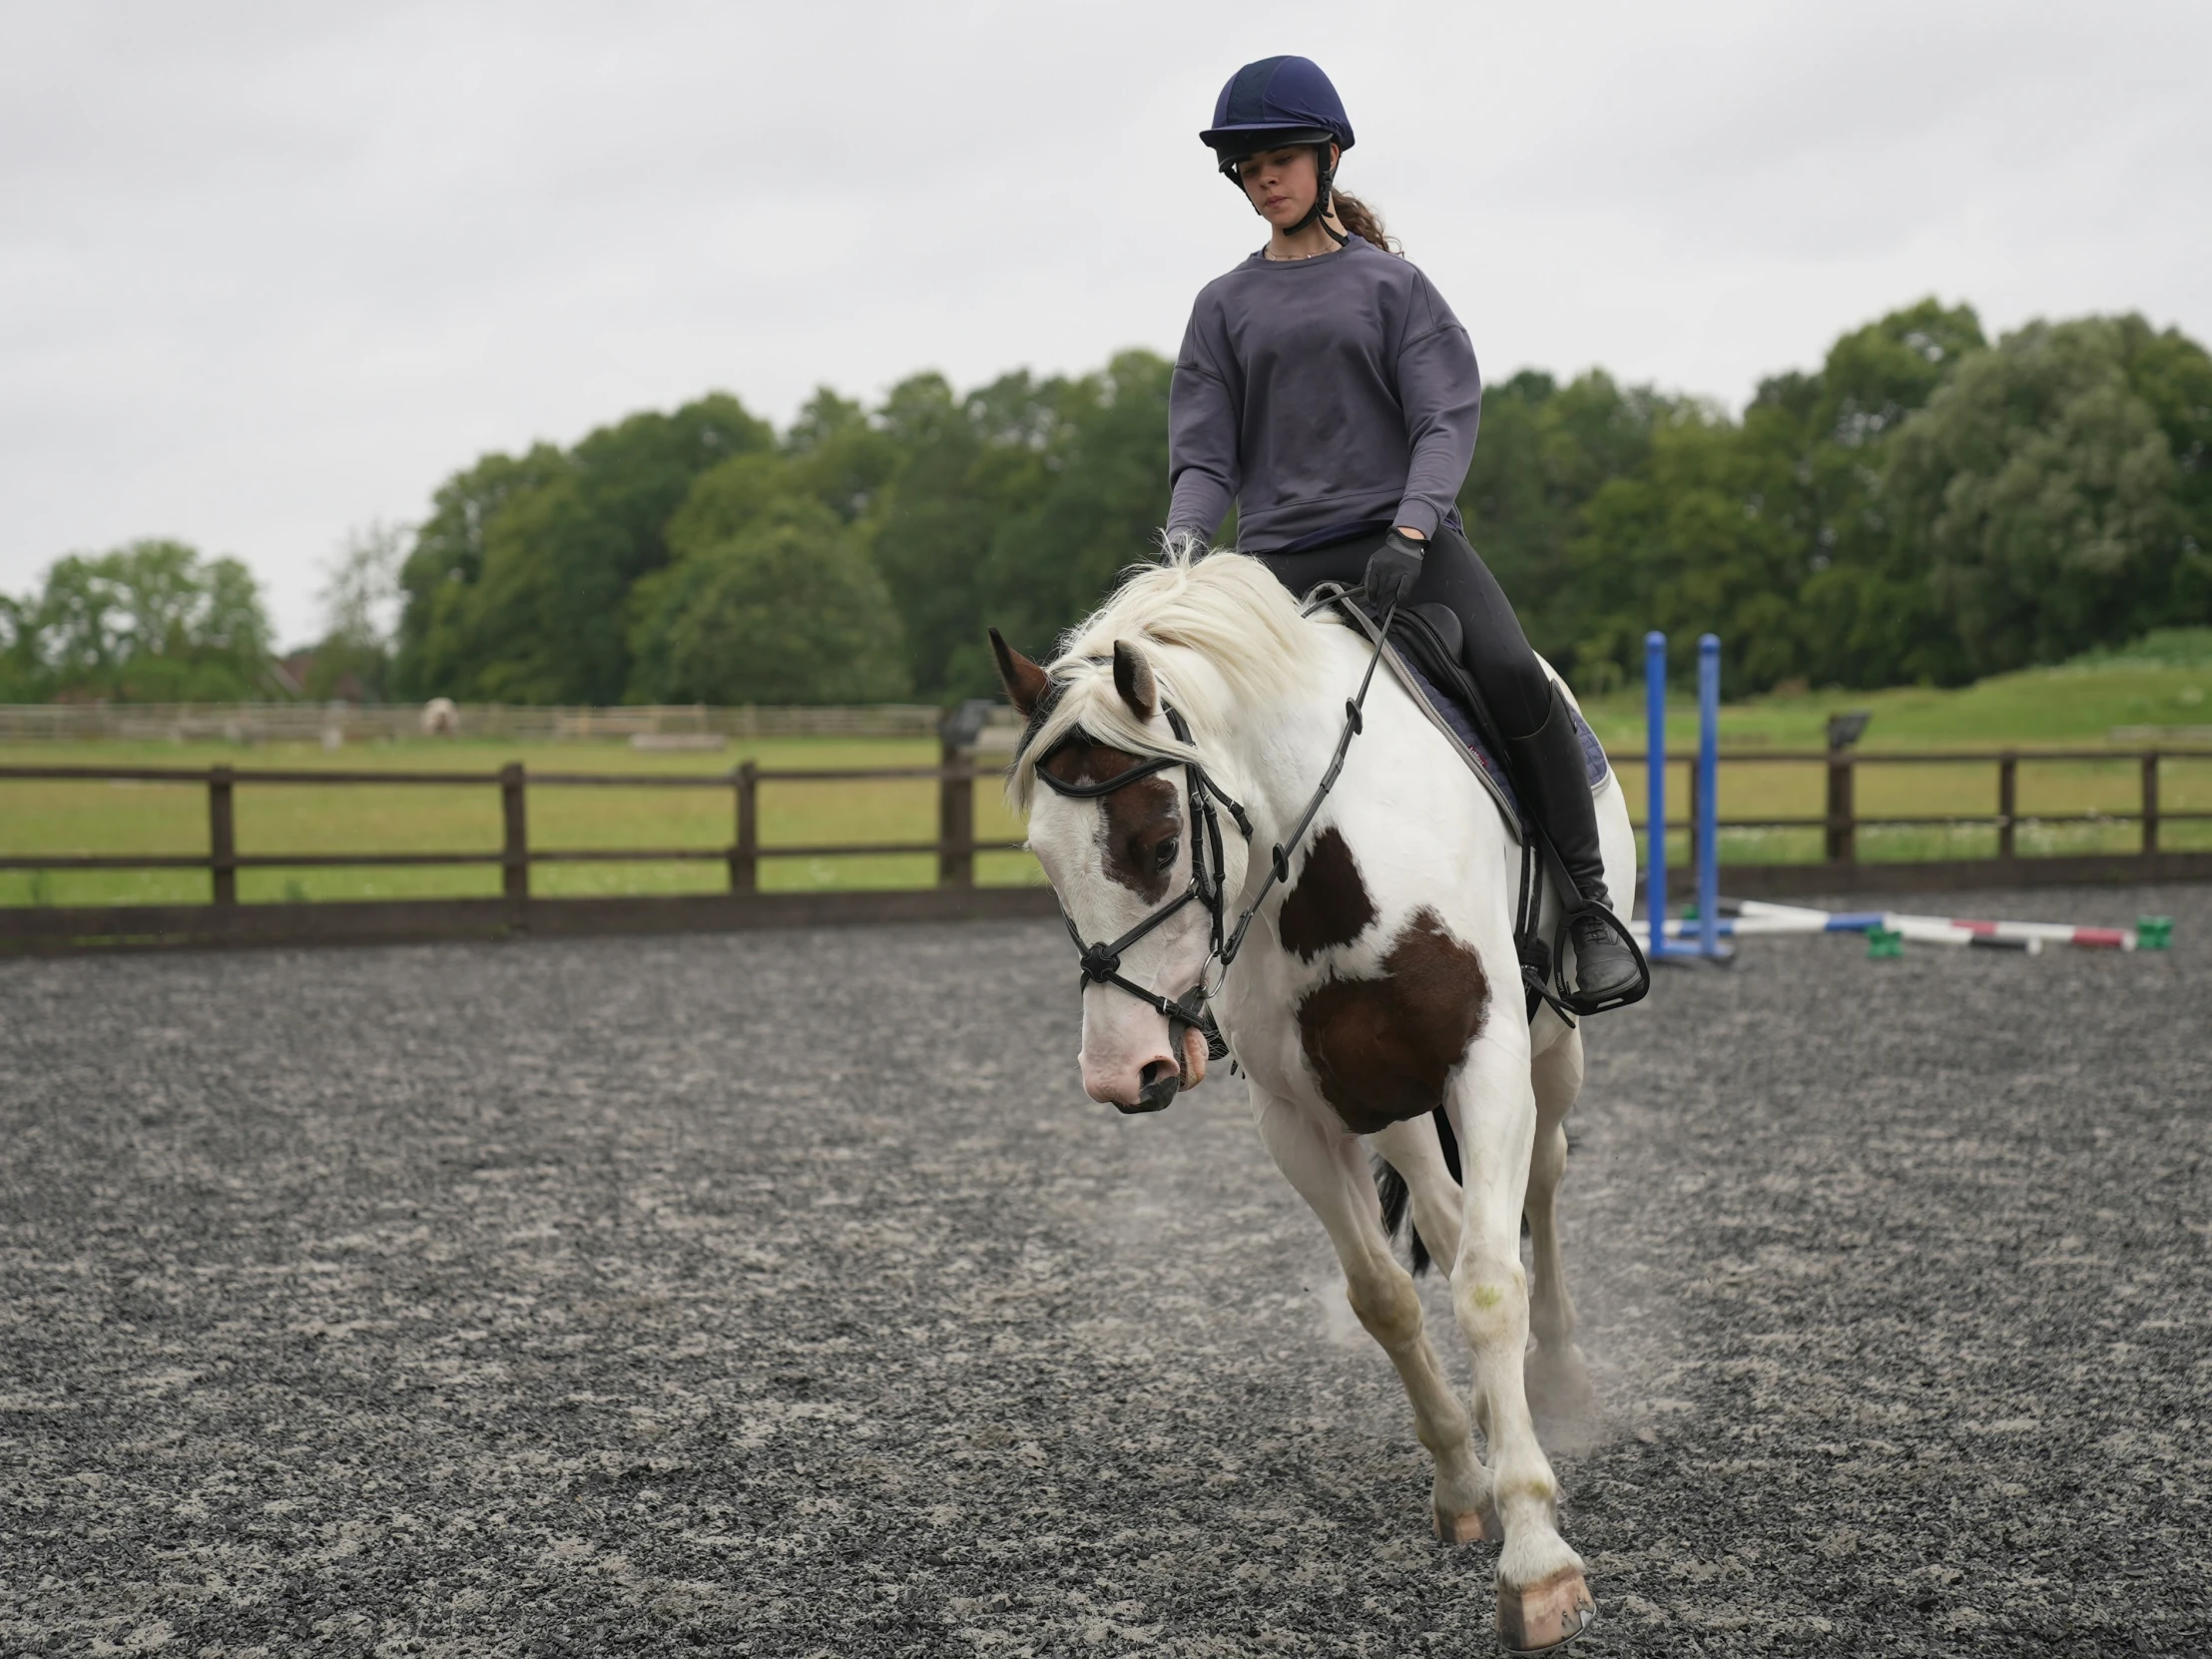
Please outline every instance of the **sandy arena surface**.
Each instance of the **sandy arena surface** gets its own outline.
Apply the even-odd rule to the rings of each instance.
[[[1347,1314],[1327,1241],[1252,1139],[1237,1082],[1222,1076],[1160,1118],[1125,1120],[1079,1095],[1072,953],[1043,923],[612,942],[0,962],[0,1654],[1488,1654],[1492,1547],[1443,1548],[1427,1532],[1425,1463],[1392,1373]],[[2212,889],[1981,895],[1955,907],[2088,922],[2174,914],[2171,954],[1913,952],[1879,964],[1846,939],[1757,940],[1735,972],[1670,972],[1647,1007],[1599,1020],[1562,1219],[1605,1419],[1553,1447],[1602,1618],[1578,1655],[2212,1653]],[[1446,1365],[1464,1379],[1466,1353],[1431,1287]]]

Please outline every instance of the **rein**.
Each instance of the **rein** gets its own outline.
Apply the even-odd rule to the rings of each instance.
[[[1345,720],[1329,766],[1286,841],[1272,845],[1269,870],[1252,902],[1241,911],[1233,928],[1228,925],[1224,842],[1216,803],[1229,814],[1249,847],[1255,830],[1245,809],[1219,785],[1196,757],[1153,756],[1108,779],[1090,784],[1067,784],[1043,769],[1049,753],[1036,762],[1035,778],[1058,795],[1073,800],[1100,800],[1176,766],[1183,766],[1196,825],[1191,840],[1192,876],[1184,891],[1146,915],[1116,940],[1087,942],[1063,909],[1063,921],[1080,954],[1081,984],[1111,984],[1166,1015],[1179,1054],[1182,1028],[1197,1028],[1205,1035],[1210,1059],[1224,1058],[1229,1050],[1207,1006],[1240,952],[1251,924],[1273,888],[1288,879],[1290,861],[1338,781],[1352,742],[1364,729],[1364,706],[1382,656],[1393,607],[1377,633],[1375,649],[1355,695],[1345,703]],[[1217,969],[1178,1001],[1138,985],[1120,973],[1121,954],[1194,901],[1204,904],[1210,916],[1209,970]],[[1163,699],[1161,708],[1175,737],[1188,747],[1194,742],[1187,722],[1178,710]],[[1040,726],[1065,686],[1061,681],[1031,717],[1031,731]]]

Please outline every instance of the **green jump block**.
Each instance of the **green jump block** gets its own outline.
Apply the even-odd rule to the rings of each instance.
[[[1868,946],[1867,953],[1868,959],[1873,960],[1902,958],[1904,954],[1904,939],[1899,931],[1876,925],[1867,931]]]
[[[2162,950],[2171,948],[2173,923],[2171,916],[2153,916],[2143,915],[2136,919],[2137,948],[2145,950]]]

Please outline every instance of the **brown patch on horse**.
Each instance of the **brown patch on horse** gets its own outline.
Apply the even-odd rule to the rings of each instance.
[[[1369,979],[1329,979],[1305,997],[1297,1011],[1303,1049],[1329,1103],[1353,1132],[1366,1135],[1440,1107],[1447,1075],[1458,1065],[1485,1023],[1491,993],[1475,951],[1452,936],[1436,912],[1423,906],[1397,935],[1382,962],[1382,976]]]
[[[1166,896],[1179,847],[1181,825],[1178,796],[1165,777],[1155,774],[1099,799],[1104,819],[1100,833],[1103,866],[1109,878],[1149,901],[1158,902]],[[1091,743],[1078,733],[1043,762],[1041,767],[1063,783],[1085,785],[1105,782],[1140,764],[1139,758],[1125,751]]]
[[[1278,934],[1283,947],[1309,962],[1325,950],[1353,943],[1379,915],[1363,880],[1357,860],[1339,829],[1333,826],[1316,837],[1298,881],[1281,908]]]

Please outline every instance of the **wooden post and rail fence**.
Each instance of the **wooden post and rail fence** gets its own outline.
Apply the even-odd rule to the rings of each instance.
[[[729,929],[835,922],[1026,917],[1053,913],[1051,893],[1038,884],[978,885],[977,854],[1020,850],[1020,842],[976,840],[974,787],[1000,774],[977,763],[974,722],[947,731],[938,766],[778,771],[747,762],[724,774],[536,772],[512,763],[495,772],[265,770],[76,766],[0,766],[0,786],[40,782],[147,782],[205,787],[208,830],[207,852],[163,854],[0,853],[0,871],[193,869],[209,872],[212,902],[204,904],[0,905],[0,951],[179,944],[315,943]],[[1720,819],[1722,830],[1821,830],[1824,856],[1819,861],[1728,864],[1726,884],[1734,896],[1926,891],[1969,887],[2212,879],[2212,851],[2162,849],[2162,825],[2212,819],[2212,811],[2161,810],[2160,771],[2171,764],[2212,762],[2212,748],[2128,751],[1739,752],[1724,757],[1729,766],[1806,765],[1825,770],[1826,807],[1818,816]],[[503,830],[498,848],[428,852],[240,852],[235,798],[240,787],[496,787]],[[530,788],[724,791],[731,799],[733,839],[726,845],[556,849],[530,843],[527,805]],[[937,833],[933,840],[765,844],[761,836],[761,789],[786,783],[921,782],[937,786]],[[240,902],[241,869],[489,865],[500,867],[499,897]],[[1858,772],[1865,767],[1993,766],[1994,813],[1868,817],[1856,811]],[[552,898],[532,894],[531,869],[556,862],[724,862],[726,891]],[[2140,781],[2135,811],[2019,815],[2018,773],[2023,765],[2133,762]],[[868,890],[763,891],[762,867],[772,859],[933,855],[935,886]],[[1995,856],[1908,861],[1860,858],[1861,830],[1935,827],[1994,829]],[[2022,855],[2017,833],[2021,826],[2135,824],[2134,850]]]
[[[1819,861],[1728,865],[1727,879],[1733,895],[1771,897],[1836,892],[1905,892],[1963,888],[2212,879],[2212,851],[2165,851],[2159,842],[2162,824],[2212,821],[2212,811],[2161,810],[2160,773],[2165,764],[2212,762],[2212,748],[2104,749],[1856,752],[1850,749],[1733,752],[1721,757],[1731,767],[1775,765],[1820,766],[1825,776],[1825,811],[1819,815],[1719,818],[1721,831],[1820,830],[1824,854]],[[1987,815],[1956,812],[1869,816],[1857,811],[1858,773],[1866,767],[1955,767],[1985,765],[1995,769],[1994,811]],[[2138,778],[2137,809],[2062,813],[2019,811],[2019,770],[2024,765],[2133,764]],[[1859,830],[1866,829],[1984,829],[1994,830],[1995,856],[1918,860],[1860,859]],[[2023,823],[2042,828],[2070,825],[2136,825],[2138,845],[2131,851],[2022,855],[2017,832]],[[1690,855],[1685,868],[1670,868],[1670,889],[1689,893],[1696,862],[1698,778],[1692,756],[1669,759],[1687,775]]]

